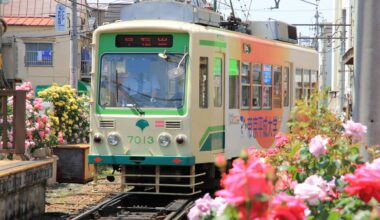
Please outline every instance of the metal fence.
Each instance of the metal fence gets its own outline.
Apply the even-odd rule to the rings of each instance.
[[[0,153],[10,153],[22,155],[25,153],[25,138],[26,134],[25,119],[26,103],[25,105],[26,95],[26,91],[18,90],[0,90],[0,132],[1,138]],[[9,138],[10,136],[12,140],[12,146],[8,146]],[[13,116],[11,121],[8,114],[12,114]],[[13,99],[9,99],[8,97],[13,97]],[[10,105],[12,105],[12,109]]]

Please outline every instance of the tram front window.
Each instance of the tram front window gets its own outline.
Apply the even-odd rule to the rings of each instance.
[[[107,54],[103,55],[101,61],[100,84],[100,98],[99,104],[104,107],[128,107],[135,106],[141,108],[183,108],[185,87],[185,69],[184,54],[166,54],[168,58],[164,59],[156,54]]]

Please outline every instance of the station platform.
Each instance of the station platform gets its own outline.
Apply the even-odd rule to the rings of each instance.
[[[12,160],[0,160],[0,219],[8,220],[9,219],[36,219],[45,212],[45,195],[47,180],[52,176],[53,170],[53,158],[48,158],[41,160],[30,161]]]

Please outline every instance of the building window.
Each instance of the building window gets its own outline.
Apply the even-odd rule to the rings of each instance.
[[[298,69],[297,67],[296,71],[295,82],[296,82],[295,97],[297,99],[302,99],[303,95],[303,93],[302,72],[303,72],[302,69]]]
[[[242,94],[241,99],[241,109],[249,109],[250,105],[251,84],[251,79],[250,81],[251,74],[250,63],[244,62],[242,63],[241,82],[241,90]]]
[[[200,57],[200,61],[199,78],[199,107],[202,108],[208,108],[208,58],[206,57]]]
[[[274,66],[273,69],[273,84],[274,88],[273,97],[273,107],[276,108],[281,108],[282,106],[282,75],[281,70],[283,69],[279,66]]]
[[[284,67],[284,76],[283,74],[284,81],[283,79],[284,85],[284,90],[283,88],[284,94],[284,107],[288,107],[289,105],[289,84],[290,86],[289,81],[289,67]]]
[[[253,74],[253,78],[252,105],[253,109],[261,109],[262,91],[262,69],[261,64],[254,64]]]
[[[263,109],[271,109],[272,107],[272,66],[270,65],[264,65],[263,72],[263,79],[264,83],[263,94]]]
[[[229,108],[232,109],[237,109],[239,104],[239,71],[240,73],[239,65],[240,65],[239,61],[232,59],[230,59],[229,62]]]
[[[25,66],[52,66],[53,64],[53,44],[51,43],[25,43]]]
[[[311,83],[311,89],[312,93],[316,90],[320,89],[318,87],[318,72],[316,71],[311,71],[311,75],[310,79]]]
[[[214,107],[221,107],[222,105],[222,59],[218,57],[215,57],[214,60],[214,69],[213,73],[214,87]]]
[[[304,70],[303,73],[303,83],[304,87],[303,85],[304,93],[302,94],[304,94],[303,98],[305,98],[309,99],[310,97],[311,90],[310,85],[310,76],[311,70]]]

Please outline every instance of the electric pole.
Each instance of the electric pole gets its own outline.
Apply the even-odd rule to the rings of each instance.
[[[340,59],[340,63],[341,69],[340,67],[341,79],[340,104],[340,108],[341,112],[343,107],[344,107],[345,101],[345,88],[346,80],[345,65],[343,57],[346,51],[345,43],[346,31],[345,24],[346,26],[346,9],[342,9],[342,23],[343,25],[341,31],[341,42]]]
[[[70,42],[71,46],[71,51],[70,70],[70,84],[72,88],[77,89],[77,83],[78,79],[77,78],[78,76],[77,72],[78,70],[77,66],[78,58],[78,48],[77,29],[77,23],[78,25],[77,18],[77,0],[72,0],[72,13],[71,18],[72,22],[71,27],[71,38]]]
[[[359,122],[367,126],[367,144],[370,145],[380,144],[380,88],[379,84],[380,80],[380,71],[379,67],[380,53],[380,28],[380,13],[378,13],[380,9],[380,1],[375,0],[356,1],[356,26],[354,56],[354,92],[353,113],[354,121]],[[363,146],[360,153],[368,160],[368,154]]]

